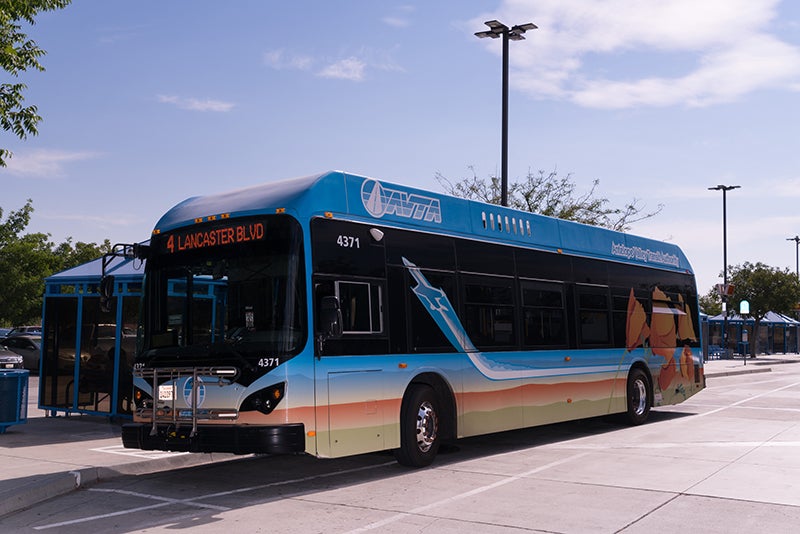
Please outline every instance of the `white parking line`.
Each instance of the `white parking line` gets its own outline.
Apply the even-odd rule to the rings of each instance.
[[[91,449],[92,451],[115,454],[120,455],[137,457],[149,459],[159,459],[171,457],[192,454],[187,452],[150,451],[126,448],[122,445],[113,445],[115,446],[110,446]]]
[[[157,504],[149,505],[116,512],[85,517],[67,521],[34,527],[35,530],[43,530],[88,522],[111,517],[115,517],[163,507],[168,505],[179,504],[220,511],[226,511],[230,508],[206,504],[196,501],[212,498],[260,490],[265,488],[305,482],[317,479],[321,479],[375,469],[396,464],[392,461],[384,463],[300,478],[296,479],[279,481],[261,485],[220,492],[184,499],[176,499],[126,490],[114,489],[88,488],[89,492],[98,492],[111,493],[161,501]]]
[[[380,528],[410,516],[422,513],[433,508],[441,506],[478,494],[491,490],[562,464],[567,463],[585,456],[590,453],[579,453],[560,460],[549,463],[522,473],[506,477],[496,482],[456,495],[447,498],[412,510],[408,512],[402,512],[382,520],[351,531],[348,534],[364,532]]]
[[[778,388],[755,395],[749,397],[719,408],[706,412],[694,415],[691,417],[703,417],[715,414],[726,409],[739,406],[750,401],[785,390],[800,386],[800,382],[797,382]]]

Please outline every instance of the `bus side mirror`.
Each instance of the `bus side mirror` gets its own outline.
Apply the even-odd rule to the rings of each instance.
[[[343,330],[343,322],[341,309],[339,303],[338,298],[334,296],[323,296],[320,303],[319,315],[318,332],[323,339],[334,338],[338,338],[342,336]]]
[[[115,282],[113,275],[107,275],[102,277],[99,288],[100,298],[100,307],[102,311],[107,313],[111,311],[110,302],[113,297]]]

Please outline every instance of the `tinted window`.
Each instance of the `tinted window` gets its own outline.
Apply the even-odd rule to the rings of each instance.
[[[517,273],[519,277],[549,280],[558,280],[571,281],[572,277],[571,257],[550,252],[546,252],[518,249],[516,252]]]
[[[515,271],[513,249],[514,248],[487,243],[459,239],[456,243],[456,252],[458,264],[458,269],[462,272],[487,273],[505,275],[513,275]]]
[[[566,345],[566,326],[563,284],[527,281],[521,281],[523,313],[523,345],[530,347],[556,347]]]
[[[389,229],[384,229],[385,233],[384,241],[386,248],[387,262],[391,265],[404,266],[403,257],[423,269],[433,269],[451,271],[455,270],[455,259],[453,239],[437,235],[420,233]]]
[[[383,240],[377,242],[370,234],[371,226],[342,221],[318,218],[313,220],[311,225],[312,237],[314,272],[319,273],[329,273],[379,277],[385,277],[385,261]]]
[[[486,277],[463,276],[463,293],[465,297],[465,326],[467,333],[475,346],[480,349],[494,349],[507,348],[516,345],[513,288],[513,280],[509,279]]]
[[[447,337],[440,326],[434,319],[430,311],[431,303],[426,302],[411,291],[411,287],[416,287],[416,282],[407,275],[406,284],[410,294],[408,298],[409,306],[409,316],[411,324],[411,352],[452,352],[456,350],[453,344]],[[457,301],[455,293],[455,278],[454,274],[431,271],[421,271],[433,288],[444,291],[451,306],[457,310]],[[447,303],[439,301],[436,306],[443,306]]]
[[[608,284],[608,263],[603,261],[584,258],[573,258],[573,279],[576,283],[589,284]]]
[[[343,320],[343,333],[377,333],[383,331],[381,314],[382,304],[382,294],[380,286],[366,282],[344,281],[336,281],[336,293],[340,303]]]
[[[611,345],[610,332],[610,318],[607,288],[577,286],[578,303],[579,339],[582,346],[607,346]]]

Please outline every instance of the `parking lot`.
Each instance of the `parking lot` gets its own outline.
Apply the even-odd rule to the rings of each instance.
[[[708,388],[685,404],[653,412],[651,423],[629,428],[607,417],[462,440],[443,452],[430,469],[408,470],[397,465],[390,454],[371,454],[336,460],[320,460],[305,456],[247,457],[136,476],[123,476],[63,495],[0,520],[4,531],[105,532],[165,531],[186,528],[213,533],[230,527],[243,532],[662,532],[685,530],[708,532],[788,532],[800,521],[800,366],[780,364],[767,373],[721,376],[710,379]],[[121,449],[104,451],[111,455],[131,453]]]

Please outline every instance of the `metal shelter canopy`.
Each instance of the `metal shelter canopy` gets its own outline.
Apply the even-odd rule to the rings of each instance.
[[[770,311],[765,316],[761,321],[760,325],[775,325],[800,326],[800,322],[785,315]],[[737,314],[732,314],[728,316],[728,322],[745,323],[752,323],[754,318],[750,317],[745,318]],[[719,314],[708,318],[709,322],[724,322],[724,314]]]
[[[96,259],[72,268],[53,274],[45,279],[46,284],[51,283],[62,283],[68,281],[72,282],[77,281],[86,281],[99,282],[102,272],[102,258]],[[143,276],[144,270],[144,260],[116,257],[111,259],[106,268],[107,274],[118,276],[124,276],[139,277]]]

